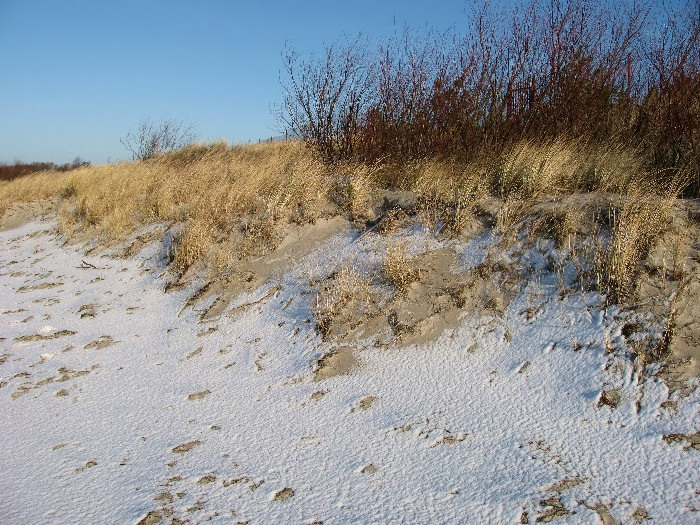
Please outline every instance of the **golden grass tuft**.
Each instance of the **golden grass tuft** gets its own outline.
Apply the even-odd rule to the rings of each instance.
[[[345,266],[332,274],[319,286],[312,310],[320,332],[325,336],[328,332],[332,323],[341,315],[344,308],[349,306],[360,312],[366,312],[374,305],[371,278],[364,275],[354,266]]]
[[[597,191],[604,192],[625,193],[633,186],[648,178],[644,168],[644,158],[640,153],[615,143],[610,143],[603,145],[589,145],[580,140],[557,139],[540,143],[529,141],[521,142],[506,150],[494,163],[490,177],[493,193],[504,199],[511,198],[523,199],[547,195],[562,195]]]
[[[682,190],[682,183],[675,182],[661,195],[647,185],[642,185],[632,189],[627,195],[621,207],[613,210],[612,236],[608,246],[598,248],[602,251],[597,258],[599,287],[607,293],[611,302],[620,302],[630,298],[635,291],[636,279],[640,265],[668,227],[669,219],[678,195]]]
[[[405,246],[401,243],[394,243],[387,246],[386,256],[381,270],[381,274],[383,278],[394,286],[398,291],[403,292],[413,283],[420,279],[420,271],[406,253]]]

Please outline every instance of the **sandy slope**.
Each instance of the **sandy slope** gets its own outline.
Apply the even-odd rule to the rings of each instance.
[[[458,325],[428,344],[375,346],[371,340],[353,343],[357,365],[349,373],[314,382],[313,365],[333,345],[322,341],[311,321],[309,267],[330,273],[335,265],[352,259],[361,244],[370,263],[384,248],[370,236],[354,244],[358,234],[346,229],[324,241],[310,255],[260,287],[235,298],[221,316],[200,322],[199,318],[215,298],[182,310],[191,290],[163,293],[163,245],[155,243],[131,261],[106,255],[85,257],[77,247],[63,247],[51,223],[34,222],[0,233],[0,415],[4,427],[0,461],[0,522],[5,523],[252,523],[522,523],[554,520],[558,523],[635,523],[651,517],[654,523],[697,523],[700,506],[700,454],[692,445],[699,427],[697,378],[672,395],[660,379],[638,380],[621,330],[627,315],[615,308],[605,310],[595,293],[559,295],[555,276],[544,273],[537,283],[530,283],[498,313],[463,314]],[[465,267],[475,264],[483,244],[456,246]],[[421,231],[413,231],[405,241],[417,251],[430,244]]]

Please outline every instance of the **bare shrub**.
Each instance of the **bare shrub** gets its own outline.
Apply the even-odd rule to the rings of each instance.
[[[365,112],[372,86],[372,67],[368,60],[366,48],[359,37],[353,41],[340,41],[326,48],[323,56],[302,60],[299,54],[288,46],[284,55],[284,65],[287,76],[282,85],[285,93],[284,106],[279,113],[280,121],[297,136],[314,145],[326,160],[333,160],[339,157],[347,157],[353,153],[354,142],[360,123],[360,116]]]
[[[324,58],[304,60],[296,54],[287,54],[285,64],[287,73],[285,119],[326,158],[351,157],[364,161],[401,163],[428,157],[472,162],[489,151],[506,149],[525,144],[555,145],[580,140],[591,149],[597,145],[625,144],[627,148],[641,152],[646,171],[652,170],[660,180],[671,178],[676,170],[689,169],[693,176],[693,191],[700,191],[700,18],[695,1],[689,0],[674,7],[662,8],[654,3],[522,0],[514,4],[511,17],[504,17],[496,2],[475,3],[464,28],[440,34],[407,31],[381,43],[373,54],[355,44],[327,48]],[[528,175],[515,173],[515,181],[524,182],[526,193]],[[551,170],[558,156],[552,156],[545,169]],[[596,180],[595,170],[582,179]]]
[[[148,160],[159,154],[168,153],[190,145],[197,138],[192,126],[179,121],[165,119],[158,122],[143,120],[136,129],[127,133],[120,141],[123,146],[131,152],[134,160]]]

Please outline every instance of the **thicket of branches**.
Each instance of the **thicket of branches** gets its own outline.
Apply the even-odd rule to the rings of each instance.
[[[674,9],[649,2],[603,2],[584,0],[525,0],[504,14],[496,3],[486,1],[473,10],[464,31],[418,34],[408,30],[370,51],[370,45],[360,40],[344,41],[327,48],[323,56],[303,57],[288,49],[285,55],[285,102],[281,116],[285,125],[315,147],[329,161],[344,159],[405,161],[430,155],[468,160],[486,150],[524,139],[537,140],[567,137],[595,142],[618,141],[647,155],[650,168],[690,168],[697,176],[700,166],[700,1],[692,0]]]
[[[160,154],[172,152],[178,149],[183,148],[193,143],[196,139],[196,134],[192,126],[180,121],[164,119],[158,122],[147,120],[141,121],[135,130],[129,131],[120,141],[124,147],[132,153],[133,160],[147,160]]]
[[[90,162],[82,160],[80,157],[76,157],[71,163],[58,164],[51,162],[40,162],[24,163],[18,161],[12,164],[0,164],[0,180],[4,180],[9,181],[33,173],[45,171],[63,172],[68,171],[82,167],[90,166]]]

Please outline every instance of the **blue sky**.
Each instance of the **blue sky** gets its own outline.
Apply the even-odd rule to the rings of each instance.
[[[318,51],[344,34],[380,39],[403,27],[445,29],[464,24],[467,2],[463,0],[314,1],[294,2],[255,0],[243,2],[216,0],[162,0],[78,1],[0,0],[0,162],[39,161],[68,162],[79,156],[96,164],[130,158],[118,140],[143,119],[169,118],[193,123],[201,140],[224,139],[235,144],[277,134],[277,125],[269,107],[283,100],[278,77],[282,66],[281,53],[287,40],[300,52]]]

